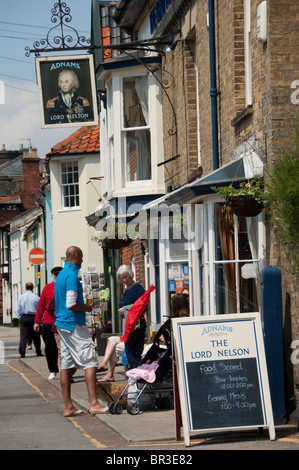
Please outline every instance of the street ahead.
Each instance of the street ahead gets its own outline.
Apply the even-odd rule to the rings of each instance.
[[[108,465],[127,464],[135,468],[144,468],[149,465],[168,464],[189,464],[190,468],[195,465],[199,456],[197,450],[299,450],[299,430],[290,426],[283,426],[276,429],[276,441],[270,441],[267,432],[260,436],[257,431],[245,432],[235,432],[203,436],[193,436],[191,440],[191,447],[186,448],[183,441],[169,440],[128,442],[116,432],[107,426],[104,421],[88,415],[71,419],[63,417],[63,402],[61,391],[18,358],[18,329],[0,327],[0,341],[4,341],[5,351],[5,363],[0,364],[0,450],[100,450],[101,452],[97,457],[98,462]],[[143,413],[144,427],[148,426],[149,411]],[[34,357],[34,351],[29,353]],[[157,418],[157,427],[159,422]]]

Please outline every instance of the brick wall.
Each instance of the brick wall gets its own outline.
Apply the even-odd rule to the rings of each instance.
[[[144,255],[141,248],[141,243],[140,239],[132,240],[132,243],[128,247],[121,249],[121,264],[124,264],[132,266],[132,259],[134,258],[135,265],[136,271],[135,281],[139,283],[143,286],[145,286],[145,282],[144,259]]]
[[[255,137],[255,148],[263,160],[266,176],[268,167],[273,165],[282,149],[290,145],[295,135],[295,123],[299,121],[299,105],[291,103],[292,82],[299,79],[298,59],[299,7],[298,0],[268,0],[268,41],[264,44],[259,42],[257,36],[257,10],[260,0],[251,0],[252,107],[246,109],[245,90],[244,19],[244,0],[217,0],[215,6],[216,58],[217,89],[221,92],[218,98],[218,110],[219,166],[227,163],[234,158],[235,149],[250,138]],[[213,171],[210,82],[209,35],[207,26],[208,0],[197,0],[196,24],[184,41],[179,43],[174,51],[166,55],[162,65],[173,75],[174,85],[167,89],[175,110],[177,121],[177,133],[173,135],[167,131],[173,127],[173,114],[167,99],[163,96],[163,115],[165,160],[180,153],[180,158],[165,165],[165,174],[166,186],[170,185],[176,187],[184,185],[195,166],[196,147],[198,143],[194,135],[194,126],[196,103],[194,99],[195,81],[194,67],[189,40],[195,45],[199,87],[197,112],[200,119],[200,151],[203,176]],[[266,264],[278,266],[282,272],[284,332],[286,365],[288,380],[288,399],[295,397],[296,406],[299,407],[299,367],[290,365],[290,344],[293,339],[299,339],[299,291],[298,279],[292,274],[287,247],[282,247],[277,244],[271,220],[266,219]],[[180,27],[182,22],[178,21],[175,26]]]
[[[267,165],[271,166],[276,160],[280,152],[294,140],[295,132],[295,124],[299,118],[299,105],[294,105],[291,101],[291,83],[299,78],[298,54],[299,22],[298,24],[299,5],[296,0],[273,0],[268,3],[269,13],[271,20],[269,24],[269,41],[267,45],[269,52],[269,58],[267,66],[267,76],[271,86],[267,91],[263,113],[263,130],[267,136]],[[278,266],[282,272],[283,302],[285,357],[285,364],[288,375],[288,382],[287,397],[290,401],[293,397],[291,386],[293,381],[294,388],[295,404],[298,409],[299,403],[299,376],[298,365],[292,366],[290,359],[291,351],[290,346],[293,339],[299,340],[299,286],[298,277],[293,275],[289,260],[290,254],[287,247],[279,246],[276,241],[274,229],[269,219],[267,227],[267,246],[268,264]]]
[[[30,157],[24,156],[22,160],[23,170],[23,190],[21,196],[22,203],[24,208],[29,209],[37,206],[38,198],[40,191],[40,185],[41,179],[39,163],[40,162],[39,158],[35,157]]]
[[[163,116],[164,138],[164,147],[165,161],[179,154],[179,157],[165,165],[165,179],[166,187],[170,186],[174,189],[181,185],[186,184],[190,175],[198,168],[197,116],[196,76],[193,52],[195,45],[195,36],[192,34],[188,40],[183,43],[179,42],[174,51],[167,54],[165,61],[165,68],[166,72],[161,77],[168,81],[166,90],[175,110],[175,118],[168,99],[163,93]]]

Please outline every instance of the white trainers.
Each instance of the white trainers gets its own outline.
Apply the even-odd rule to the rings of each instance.
[[[50,373],[49,378],[48,376],[48,380],[52,380],[55,379],[56,375],[56,373]]]

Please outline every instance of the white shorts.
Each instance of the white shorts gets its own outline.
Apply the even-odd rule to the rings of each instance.
[[[119,358],[121,358],[123,354],[125,347],[125,343],[120,341],[120,337],[118,336],[112,336],[107,339],[115,346],[115,348],[111,356],[112,361],[117,363]]]
[[[70,369],[74,367],[83,369],[84,370],[91,367],[98,367],[98,363],[93,342],[88,329],[86,325],[82,326],[76,325],[74,331],[70,331],[57,327],[60,338],[61,346],[61,369]]]

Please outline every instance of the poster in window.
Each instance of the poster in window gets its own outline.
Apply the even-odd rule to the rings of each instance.
[[[40,58],[36,58],[36,67],[39,92],[41,119],[41,127],[46,128],[69,127],[85,125],[98,125],[98,119],[93,60],[92,55],[79,55],[77,56],[67,56]]]

